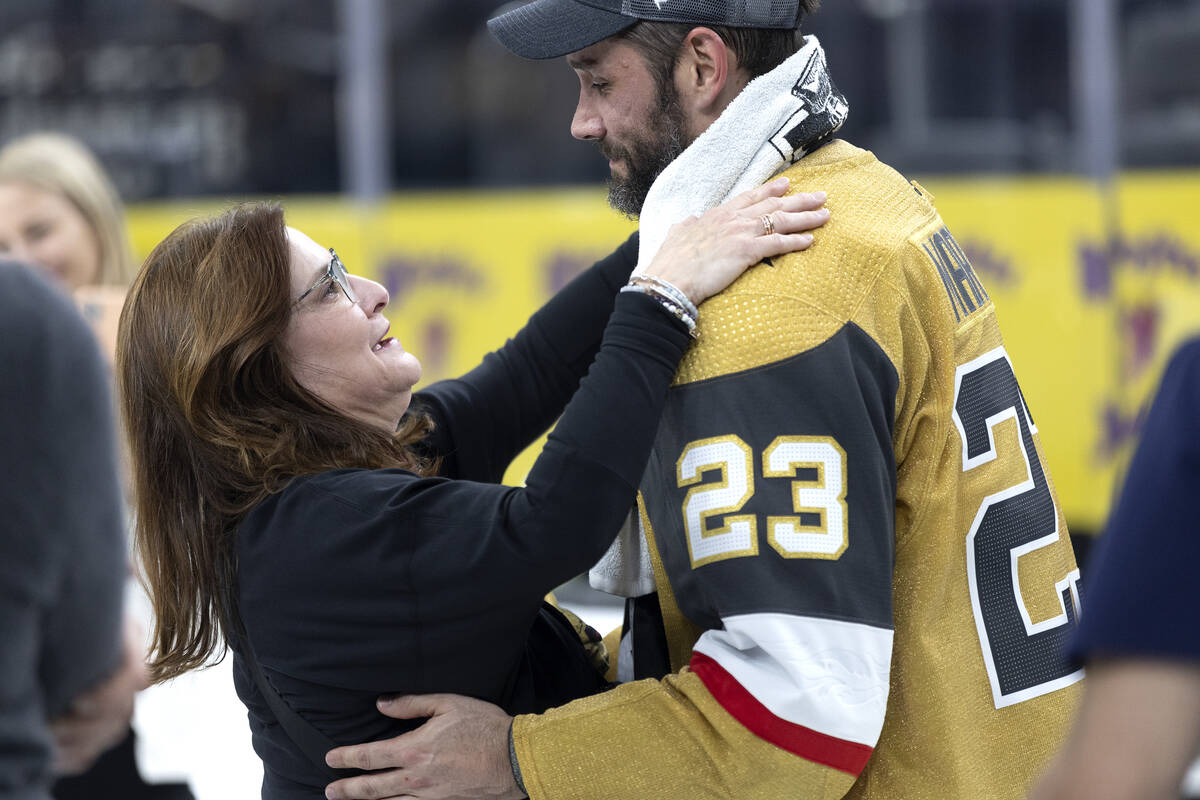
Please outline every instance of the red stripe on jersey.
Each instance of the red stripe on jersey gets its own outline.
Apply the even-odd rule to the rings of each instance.
[[[736,719],[757,736],[779,747],[803,758],[856,776],[864,769],[874,749],[870,746],[830,736],[776,716],[759,701],[716,661],[702,653],[693,652],[689,666],[701,679],[714,698]]]

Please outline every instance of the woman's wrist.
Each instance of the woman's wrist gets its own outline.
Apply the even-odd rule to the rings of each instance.
[[[692,277],[686,274],[671,274],[671,270],[655,270],[634,272],[630,279],[631,282],[639,280],[648,281],[660,281],[671,286],[694,305],[698,305],[706,299],[708,295],[699,295],[696,291]]]
[[[660,308],[683,324],[691,338],[695,338],[698,313],[696,306],[677,288],[664,280],[636,274],[619,292],[624,293],[628,292],[644,294],[657,302]]]
[[[658,296],[665,296],[686,311],[694,320],[698,318],[699,313],[696,304],[689,295],[673,283],[661,278],[649,275],[633,275],[629,281],[629,285],[642,286]]]

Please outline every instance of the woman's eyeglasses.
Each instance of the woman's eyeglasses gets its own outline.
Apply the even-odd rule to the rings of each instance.
[[[330,282],[335,283],[352,303],[358,302],[350,286],[349,275],[332,246],[329,250],[331,258],[327,271],[316,283],[307,290],[296,300],[297,304],[303,302],[313,291]]]

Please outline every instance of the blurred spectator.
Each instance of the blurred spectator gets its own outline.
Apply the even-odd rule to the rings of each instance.
[[[37,133],[11,142],[0,150],[0,252],[39,267],[73,293],[110,363],[115,345],[116,321],[133,268],[121,201],[103,168],[86,148],[71,137],[50,133]]]
[[[77,304],[99,340],[106,360],[111,364],[115,348],[117,321],[133,268],[122,203],[107,174],[93,155],[77,140],[57,133],[38,133],[10,142],[0,150],[0,254],[8,254],[36,266],[74,295]],[[190,792],[182,786],[149,787],[140,777],[136,766],[133,734],[127,727],[121,745],[103,757],[89,773],[61,781],[54,789],[59,800],[75,798],[116,797],[191,798]],[[123,578],[129,573],[123,565],[117,574]]]
[[[126,556],[109,386],[92,337],[67,300],[35,272],[12,263],[0,263],[0,359],[8,375],[0,385],[0,470],[5,511],[0,527],[0,629],[4,630],[0,656],[0,797],[46,799],[54,773],[85,769],[100,752],[120,739],[128,726],[134,692],[144,685],[144,668],[130,637],[122,657],[121,618]],[[49,720],[56,719],[53,738]]]
[[[1094,559],[1075,650],[1089,670],[1083,701],[1065,747],[1032,796],[1037,800],[1178,798],[1181,780],[1200,743],[1200,609],[1193,584],[1200,546],[1193,504],[1200,481],[1200,340],[1194,338],[1179,349],[1166,369],[1118,503]]]

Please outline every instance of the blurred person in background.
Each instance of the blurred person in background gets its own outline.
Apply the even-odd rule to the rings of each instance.
[[[1194,504],[1200,485],[1200,338],[1181,345],[1169,363],[1149,412],[1119,498],[1090,567],[1087,588],[1088,606],[1073,645],[1074,656],[1086,663],[1088,678],[1083,699],[1066,745],[1031,796],[1031,800],[1172,800],[1179,797],[1182,778],[1200,747],[1200,606],[1195,595],[1195,573],[1200,560],[1200,533]]]
[[[547,592],[590,565],[610,544],[644,467],[663,397],[695,323],[695,305],[763,258],[809,246],[821,197],[783,196],[787,181],[776,181],[675,227],[660,251],[633,279],[637,236],[558,292],[508,343],[465,376],[413,393],[421,365],[389,332],[387,289],[346,270],[335,253],[287,226],[279,206],[250,203],[178,228],[151,252],[134,283],[121,316],[117,363],[122,412],[132,456],[137,514],[135,536],[155,610],[151,675],[158,682],[184,674],[232,648],[236,690],[248,708],[254,747],[264,763],[264,799],[321,798],[331,775],[323,756],[333,745],[387,736],[414,726],[378,714],[375,701],[380,692],[458,691],[489,699],[510,711],[537,711],[605,688],[604,677],[565,618],[541,600]],[[559,419],[523,488],[499,485],[508,463]],[[772,213],[776,230],[765,234],[759,219]],[[497,766],[509,771],[507,751]]]
[[[1037,436],[1000,333],[995,306],[927,194],[866,152],[834,137],[848,111],[828,72],[820,44],[797,28],[816,0],[535,0],[491,19],[490,28],[502,44],[527,59],[564,57],[580,81],[571,134],[596,145],[610,164],[610,204],[639,219],[641,262],[651,259],[671,218],[707,209],[730,193],[784,174],[796,188],[828,191],[832,219],[812,253],[775,259],[773,269],[756,269],[704,305],[697,340],[675,378],[640,490],[637,515],[642,533],[620,538],[621,551],[593,568],[593,584],[629,598],[614,690],[538,715],[506,716],[476,699],[442,695],[381,699],[381,711],[400,718],[431,717],[423,727],[392,740],[334,750],[328,763],[377,771],[331,784],[329,797],[683,797],[1022,798],[1064,737],[1083,675],[1065,656],[1078,612],[1078,570]],[[507,750],[513,755],[513,775],[487,769]]]
[[[7,371],[0,385],[0,466],[4,512],[0,531],[0,797],[27,800],[48,800],[54,776],[85,771],[101,753],[126,736],[135,694],[146,683],[139,636],[122,633],[122,599],[127,560],[110,387],[94,338],[68,299],[33,269],[0,259],[0,361]],[[90,797],[116,796],[93,790]]]
[[[116,321],[134,266],[125,223],[123,206],[115,188],[95,156],[75,139],[58,133],[36,133],[10,142],[0,149],[0,253],[30,263],[45,271],[74,296],[99,339],[106,358],[111,362],[115,343]]]
[[[110,365],[114,354],[118,316],[134,268],[122,201],[100,162],[80,141],[62,134],[43,132],[16,139],[0,148],[0,253],[34,265],[72,295],[98,340],[106,363]],[[126,737],[87,773],[58,782],[54,790],[57,800],[103,796],[165,800],[188,800],[192,793],[181,784],[148,784],[141,778],[136,761],[136,738],[129,728]],[[130,622],[130,636],[139,636],[137,623]]]

